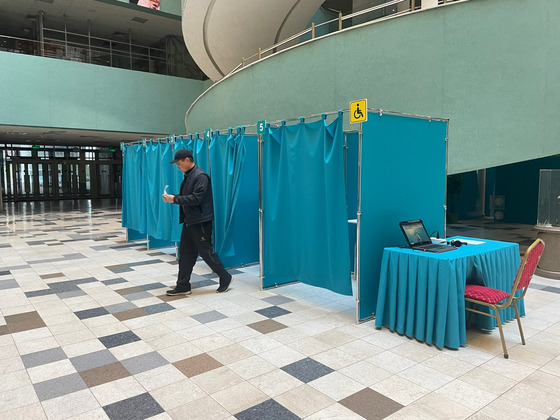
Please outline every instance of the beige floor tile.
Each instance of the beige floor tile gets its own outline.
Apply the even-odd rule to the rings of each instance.
[[[48,380],[71,374],[76,373],[76,370],[72,364],[69,359],[64,359],[58,361],[34,367],[27,369],[27,373],[32,383],[34,384]]]
[[[411,360],[391,352],[392,351],[384,351],[384,352],[377,354],[374,356],[366,359],[366,361],[391,372],[392,373],[397,373],[416,365],[417,363]]]
[[[486,391],[473,385],[458,379],[451,382],[443,386],[435,391],[437,394],[442,396],[471,410],[475,411],[479,410],[494,400],[498,397],[496,394]]]
[[[275,397],[276,401],[301,418],[309,416],[333,404],[335,401],[328,397],[323,393],[308,385],[304,384],[299,387],[284,393]]]
[[[542,420],[546,420],[549,416],[536,411],[512,401],[506,398],[500,397],[483,408],[479,413],[492,419],[501,420],[521,419]]]
[[[134,378],[148,391],[162,387],[183,380],[185,377],[174,365],[167,365],[134,375]]]
[[[350,420],[359,420],[364,418],[345,407],[340,404],[335,403],[305,418],[305,420],[323,420],[327,419]]]
[[[364,385],[357,381],[339,372],[332,372],[308,383],[308,385],[316,389],[335,401],[339,401],[355,393],[364,389]]]
[[[553,392],[548,392],[542,389],[535,388],[525,383],[522,383],[515,386],[501,396],[519,404],[544,414],[551,415],[560,408],[560,394],[556,394]],[[549,391],[555,391],[553,388]],[[560,380],[557,376],[556,378]]]
[[[227,346],[208,352],[209,355],[224,365],[228,365],[253,356],[255,354],[244,347],[236,343],[234,343]]]
[[[208,396],[187,403],[179,406],[169,411],[169,415],[174,419],[179,420],[179,419],[200,420],[224,420],[229,418],[231,414],[210,396]]]
[[[232,341],[220,334],[215,333],[198,339],[190,340],[191,344],[193,344],[197,347],[204,352],[209,352],[229,345],[233,343]]]
[[[342,351],[337,348],[334,348],[314,355],[313,359],[335,370],[348,366],[359,361],[360,360]]]
[[[487,370],[482,367],[477,367],[460,377],[461,380],[474,386],[496,395],[500,395],[512,388],[517,382],[514,380],[494,372]]]
[[[267,395],[249,383],[244,382],[218,392],[211,395],[219,404],[231,413],[235,414],[261,403],[269,399]]]
[[[89,389],[85,389],[80,391],[45,401],[42,402],[43,408],[49,419],[65,419],[77,416],[84,413],[100,408],[100,405]]]
[[[281,346],[261,353],[258,356],[277,367],[282,367],[306,358],[305,355],[287,346]]]
[[[429,346],[424,343],[419,342],[415,340],[407,340],[407,341],[397,346],[391,348],[391,352],[416,362],[419,363],[436,356],[443,354],[442,350],[437,349],[437,347],[433,346]]]
[[[425,360],[422,364],[425,366],[432,368],[448,375],[456,378],[461,376],[465,374],[476,367],[476,366],[458,359],[449,356],[449,353],[441,353]]]
[[[230,370],[246,380],[265,374],[276,369],[278,367],[265,360],[260,356],[255,355],[227,365]]]
[[[346,376],[355,380],[368,387],[392,376],[393,374],[377,366],[365,361],[361,361],[338,370],[338,371]]]
[[[32,384],[26,371],[22,369],[7,373],[0,374],[0,395],[4,392],[28,386]]]
[[[198,355],[202,353],[202,352],[198,347],[191,343],[184,343],[173,346],[164,348],[157,352],[164,357],[170,362],[172,363]]]
[[[192,401],[200,399],[207,396],[207,394],[189,379],[184,379],[162,387],[152,390],[150,393],[163,408],[168,411]]]
[[[121,400],[145,393],[146,391],[134,377],[130,376],[129,377],[110,382],[92,387],[90,390],[93,394],[101,406],[108,405]]]
[[[227,367],[223,366],[190,378],[199,387],[209,394],[213,394],[222,390],[241,383],[245,380]]]
[[[394,375],[390,377],[374,384],[369,387],[384,395],[388,396],[392,399],[405,406],[428,394],[429,390],[420,386],[397,375]]]
[[[291,375],[279,369],[276,369],[262,375],[250,379],[247,381],[263,392],[273,398],[279,395],[294,389],[302,385],[302,382]]]
[[[46,420],[47,418],[42,406],[39,402],[32,404],[23,406],[7,412],[2,413],[2,417],[7,419],[20,420]]]
[[[534,368],[527,367],[526,365],[519,363],[512,359],[505,359],[502,357],[495,357],[482,365],[483,368],[490,371],[501,375],[516,381],[521,381],[536,371]]]
[[[359,360],[364,360],[370,357],[374,356],[383,352],[384,350],[374,345],[360,339],[356,339],[344,344],[336,347],[340,350]]]
[[[444,397],[439,394],[434,393],[430,393],[417,400],[409,406],[419,409],[422,412],[427,412],[433,419],[442,420],[465,419],[474,414],[474,410],[469,409]]]

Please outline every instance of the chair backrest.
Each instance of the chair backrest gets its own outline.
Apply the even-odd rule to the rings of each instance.
[[[526,288],[529,284],[544,250],[545,243],[541,239],[537,239],[530,246],[525,253],[521,262],[514,284],[513,290],[516,291]]]

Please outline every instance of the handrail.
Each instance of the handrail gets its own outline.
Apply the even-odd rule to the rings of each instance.
[[[391,1],[343,16],[339,12],[339,17],[319,24],[314,24],[309,28],[307,28],[273,45],[263,49],[259,49],[259,52],[252,55],[247,58],[243,58],[241,63],[238,65],[225,76],[227,76],[238,70],[250,61],[253,62],[252,59],[256,58],[259,60],[267,53],[274,50],[283,45],[301,37],[302,36],[310,33],[314,34],[319,27],[331,24],[335,22],[339,22],[339,30],[341,30],[341,22],[365,14],[382,9],[389,6],[404,2],[410,2],[410,0],[391,0]],[[402,12],[392,13],[392,15],[401,14]],[[404,12],[409,12],[410,8],[404,11],[403,11]],[[312,35],[312,39],[317,38]]]
[[[374,11],[387,6],[396,4],[405,1],[409,1],[409,5],[414,5],[415,0],[393,0],[393,1],[357,12],[351,14],[344,17],[339,13],[339,18],[324,23],[324,24],[339,21],[339,28],[337,32],[342,30],[342,21],[350,16],[354,17]],[[185,114],[185,128],[190,113],[199,100],[211,89],[234,73],[242,68],[244,68],[247,63],[248,59],[242,58],[242,62],[224,76],[224,77],[213,84],[195,99],[190,105]],[[438,7],[446,6],[454,3],[456,4],[466,2],[472,0],[438,0],[441,2]],[[390,19],[404,14],[416,12],[411,6],[410,8],[391,14]],[[286,42],[285,40],[284,40],[264,50],[266,52],[274,49]],[[259,56],[257,61],[264,57],[262,57],[263,50],[261,48],[258,53],[249,57],[249,59]],[[299,36],[303,33],[311,32],[311,27],[301,32],[297,35]],[[322,35],[317,38],[321,38],[328,35]]]

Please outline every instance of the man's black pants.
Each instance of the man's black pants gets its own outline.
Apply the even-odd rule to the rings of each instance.
[[[189,225],[184,224],[182,230],[179,249],[179,267],[177,284],[177,288],[182,291],[191,290],[190,279],[193,269],[199,254],[213,272],[219,276],[220,282],[220,286],[227,284],[231,276],[225,269],[217,254],[214,252],[212,240],[212,221]]]

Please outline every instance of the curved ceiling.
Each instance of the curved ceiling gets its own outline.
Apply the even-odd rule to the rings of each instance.
[[[185,0],[183,9],[182,22],[183,35],[187,48],[201,70],[214,81],[219,80],[240,64],[243,58],[247,58],[257,53],[260,48],[264,49],[305,29],[310,20],[325,0],[244,0],[228,1],[206,0]]]

